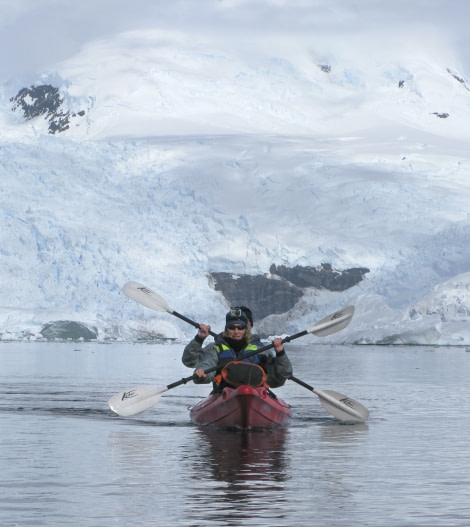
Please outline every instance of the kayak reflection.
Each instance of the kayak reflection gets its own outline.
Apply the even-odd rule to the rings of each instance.
[[[198,462],[205,465],[205,473],[209,467],[214,479],[219,481],[234,482],[257,480],[280,482],[286,480],[287,464],[285,456],[285,443],[289,435],[289,428],[279,428],[271,430],[249,431],[237,431],[218,429],[210,427],[199,427],[197,431],[199,439],[199,445],[198,450],[200,454]]]

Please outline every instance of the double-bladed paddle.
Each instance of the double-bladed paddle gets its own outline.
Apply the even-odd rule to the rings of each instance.
[[[113,411],[122,416],[128,416],[137,414],[157,404],[163,392],[195,379],[197,375],[192,375],[161,388],[147,385],[138,386],[116,394],[109,399],[108,404]],[[362,404],[340,393],[328,390],[317,390],[292,375],[291,380],[308,389],[318,396],[323,407],[330,413],[342,421],[355,422],[363,422],[368,418],[369,412]],[[187,322],[199,329],[199,324],[172,310],[165,300],[159,295],[147,287],[136,282],[127,282],[122,289],[127,296],[149,308],[159,311],[165,311]],[[354,306],[349,306],[324,318],[308,329],[293,335],[285,337],[281,342],[285,343],[310,333],[322,337],[332,334],[344,328],[349,324],[354,312]],[[249,357],[272,348],[273,344],[271,343],[244,356]],[[206,374],[218,369],[218,366],[205,370]],[[210,332],[211,336],[216,336],[214,332]]]

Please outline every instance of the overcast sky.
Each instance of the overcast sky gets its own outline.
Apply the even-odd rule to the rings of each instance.
[[[180,30],[190,39],[193,32],[210,40],[222,39],[233,44],[244,43],[247,47],[258,40],[275,43],[277,38],[308,39],[313,47],[316,41],[347,50],[362,38],[366,49],[372,50],[401,48],[401,52],[406,53],[408,49],[419,47],[438,50],[454,49],[463,68],[463,75],[470,76],[470,62],[468,21],[470,17],[470,2],[461,0],[137,0],[0,0],[0,83],[22,76],[28,77],[54,70],[57,64],[72,57],[89,41],[109,38],[123,31],[152,28]]]

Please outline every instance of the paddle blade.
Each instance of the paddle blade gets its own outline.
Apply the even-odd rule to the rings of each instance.
[[[116,413],[121,416],[129,416],[137,414],[152,407],[157,404],[161,397],[161,394],[169,388],[158,388],[154,386],[146,385],[141,385],[113,395],[108,401],[108,406]]]
[[[172,311],[165,300],[158,294],[142,284],[132,281],[126,283],[123,287],[123,291],[126,296],[151,309],[159,311],[165,311],[172,314]]]
[[[368,409],[358,402],[343,394],[330,390],[321,390],[313,389],[312,391],[318,396],[323,407],[330,413],[342,421],[349,422],[362,422],[366,421],[369,415]]]
[[[327,336],[337,332],[345,328],[350,322],[354,313],[354,306],[349,306],[329,315],[315,324],[314,326],[307,330],[307,333],[311,333],[319,337]]]

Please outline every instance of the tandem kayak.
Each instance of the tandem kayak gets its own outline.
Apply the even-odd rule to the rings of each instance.
[[[231,428],[244,430],[277,428],[289,423],[291,416],[291,406],[284,401],[262,387],[254,387],[247,385],[243,385],[236,388],[225,387],[221,393],[213,393],[190,409],[190,419],[194,424],[224,428]]]

